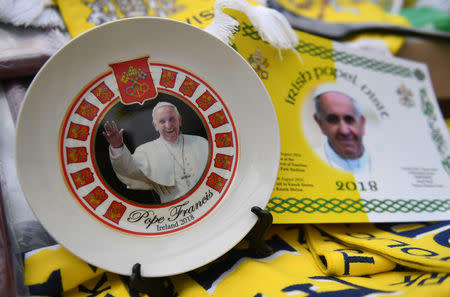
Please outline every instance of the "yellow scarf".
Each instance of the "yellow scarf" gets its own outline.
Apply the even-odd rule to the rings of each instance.
[[[169,277],[179,297],[238,296],[246,297],[279,296],[322,296],[349,296],[368,296],[372,294],[379,296],[404,296],[411,297],[434,296],[446,296],[450,290],[450,268],[446,259],[450,259],[450,250],[448,242],[450,230],[450,222],[419,224],[412,223],[399,226],[392,224],[373,225],[369,224],[329,225],[272,225],[265,237],[265,242],[275,253],[265,258],[252,258],[245,248],[246,242],[242,242],[223,256],[209,264],[190,272]],[[32,295],[64,296],[79,297],[93,296],[138,297],[137,293],[127,289],[127,282],[119,276],[92,266],[75,257],[64,248],[57,246],[26,255],[25,264],[25,282]],[[317,259],[323,257],[327,259],[330,269],[324,269]],[[397,250],[405,255],[399,255],[392,251]],[[416,267],[427,268],[422,270],[413,269]],[[393,262],[409,266],[396,265]]]

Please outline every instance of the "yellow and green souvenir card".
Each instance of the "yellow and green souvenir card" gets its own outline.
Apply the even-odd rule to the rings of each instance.
[[[272,99],[279,119],[282,142],[282,151],[278,178],[269,206],[277,222],[289,223],[300,222],[361,222],[442,220],[450,217],[450,170],[449,135],[433,92],[429,74],[424,65],[390,57],[367,55],[360,51],[354,51],[338,43],[323,44],[310,40],[298,46],[305,63],[297,68],[295,74],[286,78],[288,85],[281,96]]]
[[[279,174],[267,208],[273,214],[275,223],[362,222],[415,221],[444,220],[450,216],[450,142],[448,132],[432,88],[429,72],[424,64],[388,56],[375,55],[315,36],[298,32],[299,42],[295,52],[275,49],[263,41],[245,17],[236,16],[241,22],[240,30],[236,33],[233,46],[252,66],[259,75],[271,96],[278,118],[281,137],[281,150]]]

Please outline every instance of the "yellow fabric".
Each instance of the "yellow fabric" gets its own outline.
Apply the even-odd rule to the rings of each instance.
[[[341,243],[323,231],[315,227],[315,225],[307,225],[305,228],[308,245],[316,263],[326,275],[346,275],[357,276],[374,274],[391,270],[395,268],[396,264],[382,256],[365,250],[361,248],[352,248]]]
[[[95,15],[103,18],[102,24],[106,20],[111,21],[126,17],[127,6],[132,6],[132,3],[125,3],[114,0],[101,1],[95,0],[56,0],[67,28],[71,36],[74,37],[100,24],[101,23],[95,21]],[[170,18],[185,22],[199,27],[204,28],[210,24],[214,17],[213,7],[215,0],[158,0],[152,1],[155,5],[153,9],[147,5],[149,0],[143,0],[146,9],[133,16],[157,16]]]
[[[340,23],[365,22],[384,22],[395,25],[406,26],[411,26],[408,20],[402,16],[390,14],[384,11],[382,6],[375,1],[348,0],[326,1],[278,0],[278,2],[291,12],[311,18]],[[371,33],[366,33],[359,35],[351,40],[356,40],[361,38],[378,39],[384,40],[390,51],[395,55],[404,43],[404,36],[391,35]]]
[[[381,6],[368,0],[363,1],[349,0],[337,0],[337,7],[332,2],[320,1],[302,1],[278,0],[281,4],[292,12],[312,18],[318,18],[326,21],[339,22],[359,22],[363,21],[382,22],[404,26],[410,26],[408,20],[402,16],[386,13]],[[97,0],[55,0],[57,3],[70,34],[74,37],[96,26],[91,18],[97,10],[101,12],[112,20],[126,17],[126,6],[132,4],[125,4],[116,0],[101,1]],[[203,28],[207,27],[214,18],[214,0],[153,0],[154,8],[149,8],[147,4],[149,0],[141,0],[148,8],[137,16],[159,16],[179,20]],[[371,33],[357,35],[353,40],[364,38],[384,40],[390,51],[395,54],[403,44],[405,38],[401,36]]]
[[[25,272],[25,285],[42,284],[48,281],[50,275],[55,271],[62,276],[62,283],[61,283],[63,291],[69,291],[81,284],[104,273],[104,270],[95,268],[90,266],[85,262],[73,255],[64,248],[58,246],[54,248],[47,248],[40,251],[26,259]]]
[[[107,297],[114,296],[122,296],[126,297],[131,296],[125,284],[118,275],[106,272],[90,280],[85,282],[78,287],[64,293],[63,297],[74,297],[97,296],[103,296]],[[101,294],[96,295],[98,292]]]
[[[392,261],[407,267],[424,271],[443,272],[450,272],[450,224],[447,222],[439,223],[416,223],[391,225],[385,224],[330,224],[316,225],[319,229],[350,246],[373,252],[384,256]]]
[[[227,297],[231,296],[254,297],[299,296],[303,297],[322,296],[331,296],[335,297],[392,296],[420,297],[427,296],[447,296],[450,291],[450,269],[443,265],[439,268],[431,262],[429,272],[396,268],[390,271],[375,273],[363,276],[334,276],[325,274],[318,265],[314,255],[309,248],[312,244],[320,249],[326,238],[307,235],[311,229],[321,230],[341,238],[347,233],[354,234],[372,234],[374,229],[368,224],[333,225],[272,225],[265,237],[265,244],[272,248],[275,253],[263,258],[255,258],[244,248],[248,243],[244,241],[215,261],[193,271],[169,277],[179,297]],[[88,271],[95,268],[80,261],[63,248],[55,250],[47,249],[36,253],[25,259],[25,281],[30,287],[31,294],[36,294],[33,285],[46,285],[50,296],[65,296],[139,297],[136,292],[128,291],[126,280],[114,274],[97,269],[95,273]],[[442,222],[419,227],[413,223],[400,226],[386,225],[382,228],[393,228],[401,233],[418,235],[414,242],[414,248],[426,246],[429,251],[433,245],[428,239],[433,237],[448,242],[450,222]],[[58,288],[54,281],[45,283],[51,274],[59,270],[64,290],[60,295],[51,288]],[[450,248],[440,249],[439,258],[450,258]],[[377,228],[377,238],[388,238],[391,233]],[[354,259],[349,261],[350,272],[359,264]],[[389,245],[401,245],[400,241],[392,237]],[[366,249],[362,247],[364,257],[370,255]],[[383,248],[383,240],[372,240],[378,243]],[[331,246],[325,242],[325,248]],[[434,232],[426,233],[433,228]],[[412,245],[397,248],[412,247]],[[417,260],[411,258],[409,262]],[[328,239],[335,241],[334,237]]]

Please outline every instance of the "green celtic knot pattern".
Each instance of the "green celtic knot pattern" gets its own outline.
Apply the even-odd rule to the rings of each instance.
[[[444,212],[450,210],[450,199],[443,200],[437,199],[430,200],[424,199],[419,200],[413,199],[408,200],[400,199],[396,200],[388,199],[381,200],[377,199],[368,200],[364,199],[338,199],[334,198],[329,200],[321,198],[315,199],[305,198],[299,199],[293,198],[283,199],[274,197],[269,200],[266,210],[276,213],[283,213],[285,212],[298,213],[302,212],[307,213],[312,213],[316,212],[323,213],[344,213],[342,212],[355,213],[359,212],[366,213],[412,213],[435,212]]]
[[[335,62],[340,62],[345,64],[349,64],[356,67],[360,67],[380,72],[389,73],[403,77],[412,77],[414,73],[412,70],[406,67],[385,62],[362,56],[359,56],[342,51],[338,51],[334,49],[316,45],[313,43],[300,40],[298,45],[295,49],[301,54],[308,54],[312,56],[317,56],[323,59],[329,59]],[[237,31],[242,31],[243,37],[248,37],[254,40],[262,40],[258,32],[253,26],[244,22],[241,23]]]
[[[248,37],[254,40],[261,40],[261,38],[258,32],[254,27],[253,25],[250,25],[245,22],[242,22],[238,28],[237,32],[242,31],[243,37]]]
[[[413,77],[413,71],[407,67],[402,66],[380,61],[362,56],[359,56],[342,51],[338,51],[334,49],[321,46],[318,46],[313,43],[309,43],[301,40],[296,48],[297,51],[301,54],[308,54],[312,56],[319,57],[323,59],[329,59],[334,61],[352,65],[352,66],[365,68],[380,72],[389,73],[399,76],[404,77]]]

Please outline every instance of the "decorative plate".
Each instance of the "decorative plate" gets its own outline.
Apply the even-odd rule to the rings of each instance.
[[[18,175],[25,195],[36,216],[52,236],[71,252],[93,265],[124,275],[130,275],[134,263],[141,263],[141,274],[146,277],[166,276],[195,269],[219,257],[241,240],[255,224],[257,217],[250,211],[253,206],[265,207],[273,188],[278,170],[280,144],[277,120],[269,95],[253,70],[237,52],[208,33],[191,25],[172,20],[147,17],[121,20],[97,27],[75,38],[50,59],[36,76],[27,93],[18,121],[16,145]]]

